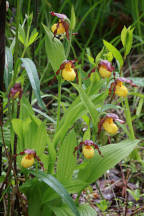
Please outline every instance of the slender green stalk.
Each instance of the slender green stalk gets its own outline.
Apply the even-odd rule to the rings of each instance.
[[[60,119],[60,113],[61,99],[61,76],[59,76],[58,79],[58,102],[57,115],[57,128],[58,130]]]
[[[29,16],[30,12],[31,0],[28,1],[28,6],[27,13]]]
[[[129,105],[128,100],[129,99],[125,98],[125,109],[126,119],[129,129],[130,135],[130,139],[134,140],[135,138],[134,132],[133,128],[131,115]]]
[[[17,74],[17,62],[16,64],[18,57],[19,44],[18,39],[18,32],[20,21],[20,0],[17,0],[17,4],[16,19],[16,40],[14,54],[14,60],[15,64],[14,67],[14,71],[13,82],[15,82]]]
[[[67,39],[68,43],[68,44],[66,52],[66,60],[68,58],[70,51],[72,40],[72,32],[70,30],[70,36],[68,37],[70,37],[68,41]]]
[[[134,130],[133,127],[132,123],[132,119],[129,106],[128,100],[129,99],[125,98],[125,111],[126,119],[129,129],[129,138],[132,140],[136,139],[135,138]],[[130,158],[136,160],[141,161],[141,158],[139,154],[137,149],[134,149],[130,155]]]
[[[95,4],[94,3],[92,7],[90,7],[90,8],[84,15],[81,20],[77,26],[76,30],[77,32],[80,28],[82,24],[89,14],[103,1],[101,0],[100,1],[96,1]]]

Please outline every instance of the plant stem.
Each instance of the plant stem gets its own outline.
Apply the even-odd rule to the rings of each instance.
[[[60,119],[60,112],[61,98],[61,76],[59,76],[58,79],[58,102],[57,115],[57,128],[58,130]]]
[[[70,37],[69,35],[70,39],[68,40],[66,41],[68,41],[68,45],[66,53],[66,60],[68,58],[70,51],[71,44],[72,40],[72,32],[70,30]]]
[[[135,138],[134,130],[133,129],[132,120],[131,116],[130,109],[129,105],[128,100],[129,99],[125,98],[125,111],[126,119],[129,129],[129,138],[132,140],[136,139]],[[139,154],[137,149],[134,149],[130,155],[130,158],[136,160],[141,161],[141,158]]]
[[[14,64],[15,62],[14,69],[13,84],[14,84],[16,79],[17,73],[17,68],[18,64],[16,63],[18,58],[19,43],[18,40],[18,32],[20,20],[20,0],[17,0],[17,4],[16,19],[16,40],[14,54]]]
[[[135,138],[134,132],[133,128],[131,115],[129,105],[128,100],[129,99],[125,98],[125,108],[126,120],[129,128],[130,136],[129,135],[130,139],[134,140]]]
[[[0,1],[0,91],[4,91],[4,85],[3,80],[4,74],[5,58],[5,29],[6,7],[6,1],[4,0],[2,1]],[[3,98],[0,94],[0,125],[2,128],[3,122]],[[2,146],[0,146],[0,175],[1,177],[2,165]]]
[[[27,14],[29,15],[30,14],[30,10],[31,0],[28,1],[28,5]]]

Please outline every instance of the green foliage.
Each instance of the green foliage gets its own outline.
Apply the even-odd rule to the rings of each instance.
[[[22,152],[26,149],[31,149],[35,150],[37,154],[40,158],[45,164],[45,168],[46,166],[47,168],[48,158],[44,153],[45,148],[48,142],[46,127],[45,123],[38,119],[34,114],[32,110],[28,104],[25,100],[22,100],[21,103],[21,118],[19,119],[13,119],[12,121],[12,125],[14,130],[18,137],[18,152]],[[54,152],[54,150],[49,151],[52,152]]]
[[[64,49],[63,45],[60,41],[59,39],[55,38],[52,32],[44,25],[43,26],[46,32],[45,44],[47,56],[50,63],[55,73],[59,70],[60,66],[64,60],[66,60],[65,52]]]
[[[89,113],[90,113],[92,120],[94,128],[96,127],[97,123],[98,113],[99,115],[98,111],[97,111],[95,106],[91,100],[87,95],[83,89],[79,86],[75,84],[72,85],[78,90],[80,97],[81,100],[84,105]]]
[[[74,7],[72,4],[71,13],[71,20],[70,29],[73,30],[75,29],[76,23],[76,17]]]
[[[90,184],[94,182],[100,177],[108,170],[110,169],[123,159],[130,154],[133,149],[135,148],[139,141],[137,140],[132,141],[130,140],[126,140],[121,142],[120,143],[107,145],[103,147],[101,147],[101,151],[103,155],[103,157],[101,156],[97,153],[95,154],[94,158],[90,159],[87,163],[85,167],[82,169],[80,171],[78,175],[78,179],[82,180]]]
[[[51,216],[55,215],[60,216],[96,216],[97,212],[88,204],[80,205],[77,198],[74,202],[70,194],[77,193],[79,198],[82,191],[122,160],[131,153],[138,153],[137,149],[132,152],[139,142],[135,137],[133,125],[133,120],[142,116],[142,108],[144,101],[144,97],[139,89],[129,93],[134,96],[133,104],[140,97],[135,116],[132,116],[128,102],[129,98],[122,98],[113,100],[108,97],[109,87],[114,76],[109,79],[102,79],[98,71],[98,64],[101,59],[111,61],[115,58],[118,64],[115,69],[116,77],[123,74],[122,70],[127,56],[133,47],[137,47],[144,43],[142,32],[142,23],[144,4],[135,0],[133,5],[132,0],[129,1],[130,8],[135,8],[135,11],[130,9],[127,16],[131,16],[135,22],[128,28],[124,27],[120,35],[116,36],[111,35],[111,32],[116,35],[118,34],[119,24],[115,15],[116,26],[112,22],[106,23],[113,18],[116,7],[122,7],[121,1],[116,4],[112,0],[84,1],[80,0],[75,2],[69,1],[58,2],[54,1],[43,1],[39,2],[35,1],[17,1],[17,5],[13,1],[13,7],[17,9],[15,18],[10,8],[8,12],[8,16],[10,20],[7,24],[6,36],[8,44],[10,48],[6,47],[6,54],[4,78],[5,86],[7,90],[6,94],[1,91],[2,97],[0,101],[4,100],[4,112],[1,112],[1,126],[0,143],[2,150],[0,153],[0,162],[4,160],[4,165],[0,167],[0,171],[2,170],[1,184],[5,189],[0,198],[0,206],[3,205],[1,201],[4,197],[4,209],[8,210],[7,214],[17,215],[17,211],[23,206],[18,206],[22,201],[19,195],[19,187],[21,192],[25,194],[28,200],[28,214],[31,216]],[[124,131],[111,139],[118,143],[107,145],[107,139],[103,127],[100,134],[98,134],[98,121],[109,112],[113,112],[121,110],[122,119],[126,119],[126,124],[116,123]],[[70,41],[63,35],[60,39],[56,38],[50,29],[57,18],[48,13],[48,11],[54,11],[58,13],[66,13],[67,17],[71,12],[71,19],[65,18],[69,25]],[[56,73],[65,59],[78,59],[75,65],[71,65],[78,73],[78,84],[63,81],[60,73],[58,77],[58,96],[57,93],[57,82],[55,79]],[[19,163],[21,158],[18,154],[26,149],[33,149],[43,162],[45,169],[43,173],[36,164],[28,169],[21,169]],[[100,147],[103,157],[95,150],[95,157],[86,160],[80,151],[77,156],[73,154],[75,148],[81,141],[90,140],[103,147]],[[23,99],[7,97],[16,82],[21,82],[23,89]],[[29,81],[36,97],[33,101],[38,102],[39,108],[36,103],[26,100],[24,96],[29,94]],[[128,190],[137,202],[141,196],[139,189],[135,191]],[[108,208],[108,204],[104,199],[98,205],[102,212]],[[132,78],[137,85],[143,87],[143,78],[139,78],[137,74],[137,77]],[[14,205],[14,211],[10,198],[14,201],[16,196],[19,200]],[[76,30],[80,36],[80,40],[71,33]],[[142,161],[139,154],[132,154],[139,157],[130,157]],[[134,26],[139,35],[133,35],[134,28],[131,26]],[[120,47],[120,39],[123,47],[120,51],[115,47]],[[25,181],[20,183],[20,174]],[[41,99],[45,100],[48,110]],[[87,131],[80,130],[85,126]],[[90,73],[92,69],[96,69],[94,73]],[[25,75],[27,73],[29,79],[27,80]],[[58,106],[58,113],[54,112]],[[120,15],[125,14],[124,9]],[[125,139],[126,135],[131,140]],[[132,46],[133,40],[134,36],[134,46]],[[41,84],[42,92],[40,92],[40,86]],[[128,8],[123,7],[128,12]],[[121,143],[118,141],[124,139]],[[49,100],[48,95],[52,98]],[[124,55],[120,54],[124,51]],[[71,84],[75,89],[71,88]],[[9,172],[10,168],[13,172]],[[104,48],[102,43],[103,38]],[[78,131],[75,128],[76,124]]]
[[[13,67],[13,58],[12,53],[10,48],[6,47],[5,52],[5,63],[4,78],[5,86],[7,89],[9,85],[11,80]]]
[[[76,158],[75,158],[73,153],[76,146],[77,145],[76,136],[73,130],[65,137],[65,138],[61,146],[60,147],[59,153],[58,155],[58,159],[56,172],[56,176],[59,181],[62,182],[62,183],[67,181],[72,178],[72,176],[73,172],[76,167]]]
[[[93,216],[97,216],[96,210],[92,208],[89,204],[82,204],[84,205],[80,205],[79,209],[80,213],[80,216],[89,216],[89,215]]]
[[[21,60],[26,71],[31,84],[33,90],[40,106],[45,109],[43,102],[40,95],[40,83],[36,67],[34,63],[31,59],[27,58],[21,58]]]
[[[106,209],[107,211],[108,205],[109,207],[109,202],[105,200],[101,200],[100,202],[96,204],[101,211],[104,212]]]
[[[60,142],[61,142],[65,136],[69,128],[72,127],[72,126],[76,120],[77,120],[86,113],[88,112],[86,107],[82,101],[80,101],[80,97],[77,97],[75,100],[66,111],[62,119],[61,120],[58,130],[57,130],[53,141],[54,145],[57,145],[59,141]],[[100,106],[101,102],[102,104],[105,98],[106,98],[106,94],[104,93],[98,94],[99,89],[101,89],[104,82],[103,80],[99,82],[97,82],[94,80],[93,82],[92,80],[90,87],[88,88],[88,92],[87,94],[92,100],[95,105],[95,109]]]
[[[124,25],[124,27],[121,33],[121,39],[124,49],[124,55],[125,57],[129,54],[132,47],[133,39],[133,34],[134,28],[130,29],[132,28],[130,27],[127,29]]]
[[[122,67],[124,62],[123,61],[122,55],[120,53],[118,49],[116,48],[110,43],[104,40],[103,42],[105,46],[113,55],[119,63],[121,69],[121,67]]]
[[[135,200],[136,201],[137,201],[141,198],[142,194],[141,194],[139,189],[133,190],[127,189],[127,190]]]
[[[62,184],[55,178],[51,175],[43,174],[45,173],[38,171],[40,172],[36,172],[32,171],[32,174],[38,178],[49,186],[60,195],[60,196],[66,204],[70,207],[72,211],[75,215],[75,216],[79,216],[79,214],[78,210],[77,210],[75,205],[74,202],[71,197],[64,188]]]

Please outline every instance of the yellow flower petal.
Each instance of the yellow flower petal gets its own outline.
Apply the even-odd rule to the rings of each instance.
[[[21,161],[21,166],[25,168],[27,168],[31,167],[34,163],[34,156],[32,154],[28,154],[24,156],[23,157]]]
[[[84,146],[82,152],[85,158],[88,159],[93,158],[94,154],[94,148],[90,146]]]

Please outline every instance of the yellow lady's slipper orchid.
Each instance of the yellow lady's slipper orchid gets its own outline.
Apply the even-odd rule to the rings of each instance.
[[[84,147],[83,145],[83,149],[82,152],[85,158],[88,159],[93,158],[94,154],[94,148],[90,146],[85,145]]]
[[[21,165],[22,167],[27,168],[31,167],[34,163],[34,155],[32,154],[27,154],[24,156],[23,157],[21,161]]]
[[[98,69],[100,74],[102,78],[109,78],[110,77],[112,72],[114,69],[114,68],[110,62],[106,60],[101,60],[98,66]]]
[[[116,95],[122,97],[126,97],[128,94],[128,89],[124,86],[122,81],[117,81],[115,92]]]
[[[51,29],[53,33],[56,31],[56,35],[60,35],[65,33],[66,32],[62,22],[61,21],[60,19],[59,22],[52,25]]]
[[[76,73],[72,67],[71,68],[72,64],[69,62],[67,63],[66,63],[63,70],[62,71],[62,76],[64,79],[65,80],[70,81],[74,81],[75,77],[76,77]]]
[[[113,122],[113,118],[106,118],[103,124],[103,127],[105,130],[106,131],[111,135],[113,135],[117,133],[118,132],[118,128],[116,124]]]

